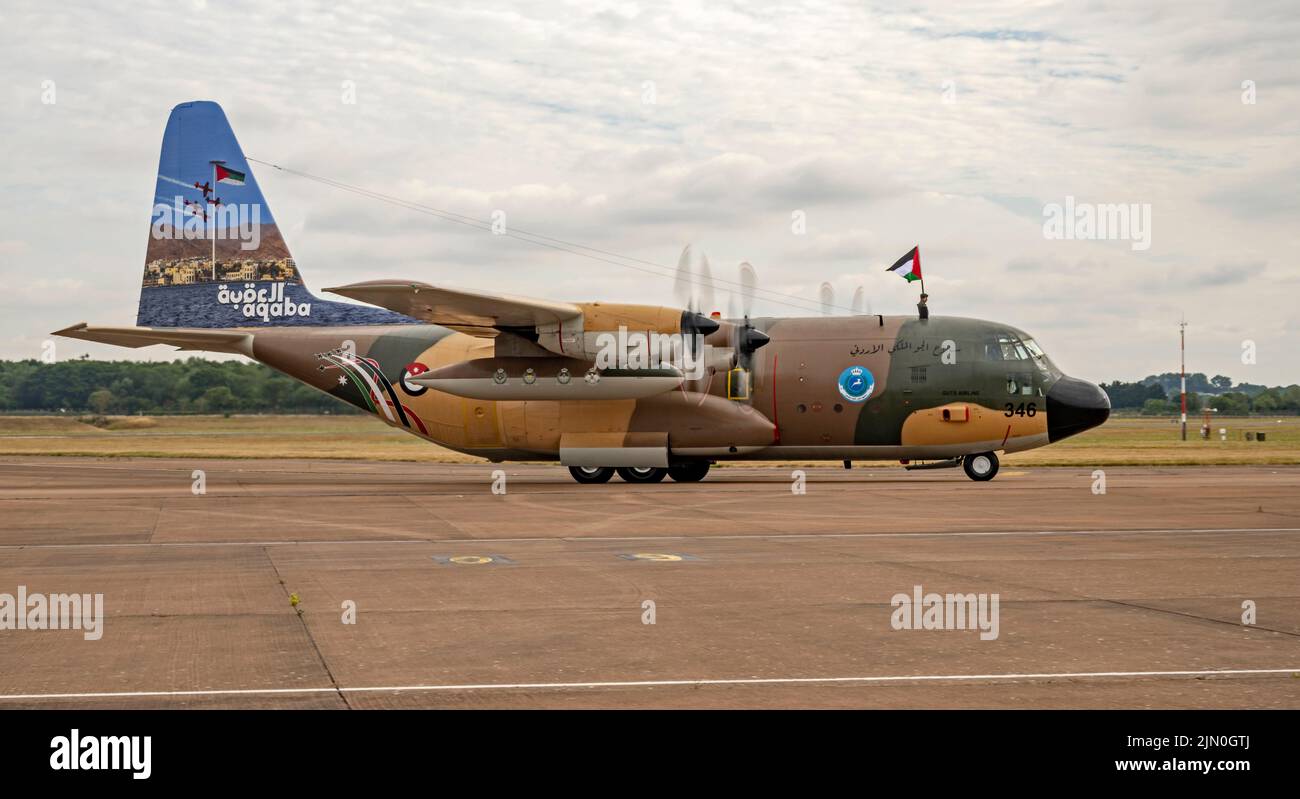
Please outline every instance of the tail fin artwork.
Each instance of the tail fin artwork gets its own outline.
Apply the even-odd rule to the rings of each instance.
[[[164,134],[156,183],[137,326],[159,328],[235,328],[302,325],[418,324],[417,320],[393,312],[319,299],[309,292],[221,107],[210,101],[181,103],[172,110]]]

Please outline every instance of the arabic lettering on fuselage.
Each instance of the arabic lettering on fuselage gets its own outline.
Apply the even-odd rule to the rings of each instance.
[[[876,343],[866,347],[855,344],[850,351],[850,356],[863,356],[886,352],[890,354],[897,352],[908,352],[923,353],[928,350],[932,356],[937,358],[942,356],[946,346],[944,342],[930,348],[927,340],[923,339],[918,342],[903,340],[896,341],[886,349],[885,343]],[[960,348],[954,345],[954,349],[959,352]]]
[[[884,345],[883,343],[872,344],[869,348],[864,348],[860,345],[854,345],[850,352],[850,356],[859,356],[875,354],[884,350]]]

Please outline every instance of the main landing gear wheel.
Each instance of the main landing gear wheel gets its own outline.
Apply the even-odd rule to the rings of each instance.
[[[669,471],[660,467],[619,467],[616,471],[622,480],[629,483],[656,483],[662,481]]]
[[[577,482],[585,484],[595,484],[608,482],[614,474],[615,470],[611,467],[581,467],[575,466],[569,468],[570,473]]]
[[[969,478],[976,481],[987,481],[992,479],[997,473],[999,469],[999,461],[997,455],[991,451],[972,455],[968,455],[963,458],[963,468]]]
[[[706,461],[699,461],[672,465],[668,466],[668,476],[678,482],[697,482],[702,480],[710,470],[710,463]]]

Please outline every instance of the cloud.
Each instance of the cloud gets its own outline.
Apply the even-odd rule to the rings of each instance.
[[[1289,318],[1292,301],[1283,291],[1253,293],[1238,264],[1269,264],[1269,282],[1294,286],[1300,271],[1276,255],[1296,250],[1300,81],[1293,53],[1300,26],[1291,2],[1260,2],[1246,14],[1227,6],[1145,5],[1106,0],[1085,5],[919,2],[897,12],[846,2],[754,7],[678,2],[600,7],[574,2],[369,10],[323,2],[295,4],[142,2],[123,12],[88,3],[45,4],[21,0],[0,11],[0,68],[6,76],[0,122],[7,158],[0,204],[0,357],[27,357],[50,330],[78,320],[125,324],[134,319],[154,170],[167,110],[178,101],[209,98],[222,102],[248,155],[478,219],[504,209],[511,227],[619,253],[664,267],[620,267],[571,251],[524,243],[256,166],[259,179],[311,286],[402,276],[564,299],[672,302],[671,275],[682,245],[692,241],[729,280],[741,259],[754,263],[765,290],[799,299],[759,301],[759,314],[802,313],[826,280],[845,303],[860,284],[878,312],[910,313],[914,294],[882,269],[920,243],[934,311],[999,319],[1034,332],[1063,367],[1085,376],[1134,377],[1161,370],[1169,356],[1169,319],[1215,319],[1195,370],[1231,373],[1230,328],[1247,331],[1277,356],[1259,364],[1257,380],[1293,382],[1300,363],[1282,328],[1259,320]],[[1125,242],[1045,241],[1041,207],[1068,196],[1095,203],[1148,202],[1153,210],[1152,248],[1135,254]],[[55,105],[41,102],[46,80],[58,90]],[[803,236],[790,228],[796,210],[807,215]],[[1254,81],[1254,103],[1243,103],[1243,81]],[[358,102],[343,103],[344,81],[350,81]],[[240,31],[214,46],[212,30]]]
[[[1255,262],[1228,264],[1220,264],[1212,269],[1199,272],[1190,278],[1190,282],[1196,285],[1213,287],[1231,285],[1259,279],[1263,276],[1267,266],[1262,262]]]

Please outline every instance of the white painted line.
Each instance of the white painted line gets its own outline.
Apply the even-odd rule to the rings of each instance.
[[[763,540],[978,537],[1057,536],[1188,534],[1253,533],[1300,533],[1300,528],[1163,528],[1159,529],[1112,529],[1078,530],[928,532],[742,534],[645,536],[572,536],[556,537],[460,538],[350,539],[346,540],[312,539],[308,540],[127,543],[15,544],[0,546],[0,550],[29,549],[75,549],[86,548],[272,546],[412,544],[448,545],[455,544],[528,543],[555,543],[664,541]]]
[[[508,690],[545,690],[701,686],[757,685],[861,684],[906,682],[991,681],[1163,677],[1235,676],[1300,673],[1300,667],[1276,669],[1239,669],[1217,670],[1089,672],[956,675],[920,675],[841,677],[702,679],[692,680],[643,680],[535,683],[504,683],[355,687],[327,687],[271,689],[227,689],[209,690],[0,695],[0,700],[83,699],[213,696],[361,693],[442,692]]]

